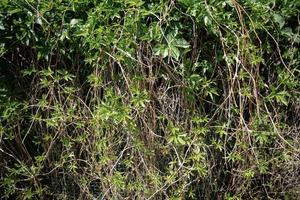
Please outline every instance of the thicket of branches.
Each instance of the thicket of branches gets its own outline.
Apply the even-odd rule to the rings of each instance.
[[[300,195],[300,119],[299,79],[300,5],[299,0],[130,0],[0,0],[0,194],[3,199],[135,199],[297,199]]]

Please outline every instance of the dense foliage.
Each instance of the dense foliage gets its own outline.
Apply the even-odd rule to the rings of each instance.
[[[300,195],[300,94],[299,86],[300,0],[70,0],[0,0],[0,193],[3,199],[215,199],[235,200],[240,199],[297,199]]]

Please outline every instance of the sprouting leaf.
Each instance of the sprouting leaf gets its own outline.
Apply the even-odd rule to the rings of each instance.
[[[282,92],[278,92],[275,96],[277,102],[280,102],[287,106],[288,104],[288,100],[286,99],[290,96],[288,92],[284,91],[280,91]]]
[[[187,140],[187,134],[183,133],[180,129],[181,128],[176,127],[171,123],[169,124],[169,128],[170,134],[168,140],[169,143],[184,145],[188,142],[186,142]]]
[[[30,67],[30,68],[22,70],[22,73],[24,76],[31,75],[36,72],[36,69],[34,67]]]
[[[243,174],[246,179],[250,179],[254,177],[255,173],[253,170],[249,169],[245,171],[244,174]]]

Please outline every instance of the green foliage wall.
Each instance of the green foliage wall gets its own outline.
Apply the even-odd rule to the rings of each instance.
[[[300,195],[300,164],[299,149],[300,111],[299,86],[300,0],[294,0],[119,0],[1,0],[0,5],[0,193],[3,199],[225,199],[297,199]]]

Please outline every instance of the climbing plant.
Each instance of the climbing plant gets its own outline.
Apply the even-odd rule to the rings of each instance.
[[[3,199],[184,199],[297,199],[300,194],[299,158],[300,103],[299,86],[300,0],[202,0],[36,0],[1,0],[0,5],[0,194]]]

